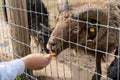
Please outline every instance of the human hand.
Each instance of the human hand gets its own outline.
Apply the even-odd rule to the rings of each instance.
[[[45,67],[49,64],[51,60],[51,56],[49,54],[45,56],[44,56],[41,54],[31,54],[27,56],[26,56],[22,58],[21,58],[25,64],[25,68],[27,69],[36,70],[41,69]]]

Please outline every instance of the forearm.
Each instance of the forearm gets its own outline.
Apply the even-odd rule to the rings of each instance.
[[[40,54],[31,54],[29,55],[24,57],[20,59],[12,60],[14,61],[0,63],[0,80],[14,80],[15,79],[17,75],[19,75],[24,72],[25,67],[27,69],[36,70],[41,69],[47,66],[51,60],[51,56],[50,55],[44,56]]]
[[[24,62],[20,59],[15,59],[17,60],[12,60],[14,61],[0,63],[0,80],[13,80],[17,77],[15,76],[22,74],[24,72],[25,66]]]
[[[25,68],[27,69],[34,70],[38,70],[42,69],[47,66],[50,62],[51,60],[51,56],[49,55],[43,56],[43,54],[33,54],[26,56],[20,59],[22,59],[22,60],[25,64]]]

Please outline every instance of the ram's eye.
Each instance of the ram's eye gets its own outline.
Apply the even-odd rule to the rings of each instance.
[[[80,29],[77,25],[76,27],[72,29],[72,32],[75,34],[79,33]]]

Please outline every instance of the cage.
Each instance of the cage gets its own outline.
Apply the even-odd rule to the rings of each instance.
[[[63,0],[0,0],[0,62],[8,61],[26,56],[26,55],[38,53],[43,54],[49,54],[50,52],[54,52],[58,55],[52,58],[51,63],[45,68],[41,70],[27,70],[22,74],[26,77],[20,76],[24,80],[80,80],[119,80],[119,62],[119,42],[120,10],[120,4],[119,0]]]

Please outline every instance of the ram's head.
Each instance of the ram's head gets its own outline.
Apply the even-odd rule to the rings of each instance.
[[[107,29],[108,31],[107,25],[110,25],[114,27],[118,26],[111,23],[112,17],[108,17],[108,10],[107,5],[108,4],[99,6],[95,3],[92,3],[92,2],[88,4],[87,2],[85,5],[85,3],[79,6],[73,8],[69,6],[67,0],[60,0],[65,3],[62,3],[58,5],[58,6],[60,14],[57,16],[57,20],[55,28],[52,33],[48,42],[47,47],[47,48],[53,52],[55,52],[58,54],[65,49],[69,47],[72,48],[77,49],[77,47],[82,48],[80,47],[85,48],[90,49],[88,48],[94,49],[96,48],[103,51],[106,51],[106,46],[109,46],[109,48],[108,50],[110,51],[116,47],[117,40],[116,36],[118,35],[117,32],[114,32],[117,30],[111,29],[110,28],[108,33]],[[114,23],[116,21],[112,22]],[[117,21],[116,23],[118,24]]]

